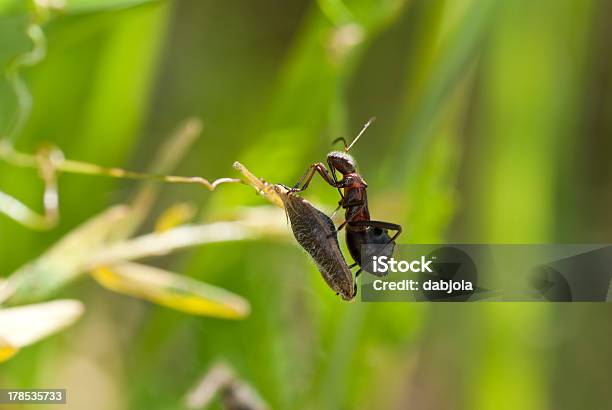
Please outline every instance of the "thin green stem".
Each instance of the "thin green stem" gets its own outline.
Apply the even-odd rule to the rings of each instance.
[[[38,24],[31,23],[27,28],[26,32],[33,44],[32,50],[18,56],[8,66],[5,72],[8,84],[11,86],[15,94],[17,102],[17,106],[14,119],[6,134],[6,139],[12,143],[16,137],[22,130],[30,114],[32,106],[32,96],[26,84],[20,75],[21,68],[34,65],[40,62],[46,56],[46,41],[44,33]]]

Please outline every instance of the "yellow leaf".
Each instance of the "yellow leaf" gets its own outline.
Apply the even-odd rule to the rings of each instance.
[[[225,290],[182,275],[145,265],[130,263],[97,268],[91,273],[95,280],[109,290],[144,299],[160,305],[190,314],[231,319],[243,318],[250,313],[250,305],[244,298]]]
[[[0,338],[0,363],[2,363],[6,361],[15,355],[18,350],[18,349],[12,346],[6,341],[4,339]]]
[[[190,220],[194,217],[196,210],[192,204],[186,203],[178,203],[165,210],[157,220],[155,226],[155,232],[165,232]]]
[[[117,229],[125,225],[130,215],[130,210],[128,206],[119,205],[111,207],[90,219],[66,235],[41,256],[25,264],[9,276],[7,280],[0,284],[0,304],[19,305],[48,297],[67,283],[75,279],[88,270],[90,258],[104,247],[119,240],[115,236]]]

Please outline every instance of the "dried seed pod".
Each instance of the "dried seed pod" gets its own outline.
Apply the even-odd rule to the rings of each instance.
[[[305,199],[294,193],[288,193],[284,187],[276,185],[275,189],[284,203],[284,207],[290,222],[292,230],[297,241],[311,256],[324,279],[330,288],[342,296],[343,300],[351,300],[355,297],[356,289],[352,274],[339,247],[335,225],[327,215],[317,209]]]

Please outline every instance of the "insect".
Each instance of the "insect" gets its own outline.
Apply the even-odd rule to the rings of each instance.
[[[356,287],[352,273],[344,258],[339,246],[336,229],[334,223],[327,215],[316,208],[305,199],[280,185],[275,185],[275,190],[279,195],[283,202],[285,210],[290,222],[291,228],[298,243],[310,254],[322,276],[330,288],[337,292],[344,300],[352,300],[356,293]]]
[[[332,142],[343,142],[344,146],[343,151],[332,151],[327,156],[328,170],[322,162],[312,164],[291,191],[296,192],[306,190],[316,172],[330,185],[338,189],[340,196],[339,207],[345,208],[345,220],[338,228],[334,235],[345,227],[346,231],[346,244],[355,263],[349,267],[360,265],[360,269],[355,273],[356,278],[363,269],[373,274],[371,267],[371,249],[379,256],[391,256],[393,252],[396,238],[402,233],[402,227],[398,224],[382,221],[371,220],[368,207],[367,192],[367,184],[364,178],[357,172],[355,159],[348,152],[376,118],[371,118],[365,125],[349,146],[343,137],[337,139]],[[367,250],[367,255],[361,253],[364,245]],[[389,236],[388,230],[395,231],[394,236]],[[338,179],[337,172],[341,174],[342,178]]]

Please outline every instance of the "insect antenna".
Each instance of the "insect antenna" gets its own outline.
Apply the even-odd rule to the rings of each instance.
[[[344,150],[346,151],[348,146],[345,138],[343,137],[339,137],[332,141],[332,145],[336,144],[338,142],[342,142],[344,146]]]
[[[348,152],[352,147],[364,133],[369,126],[375,121],[376,117],[371,117],[365,124],[362,129],[359,133],[351,143],[351,144],[347,146],[345,141],[345,147],[344,152]]]

